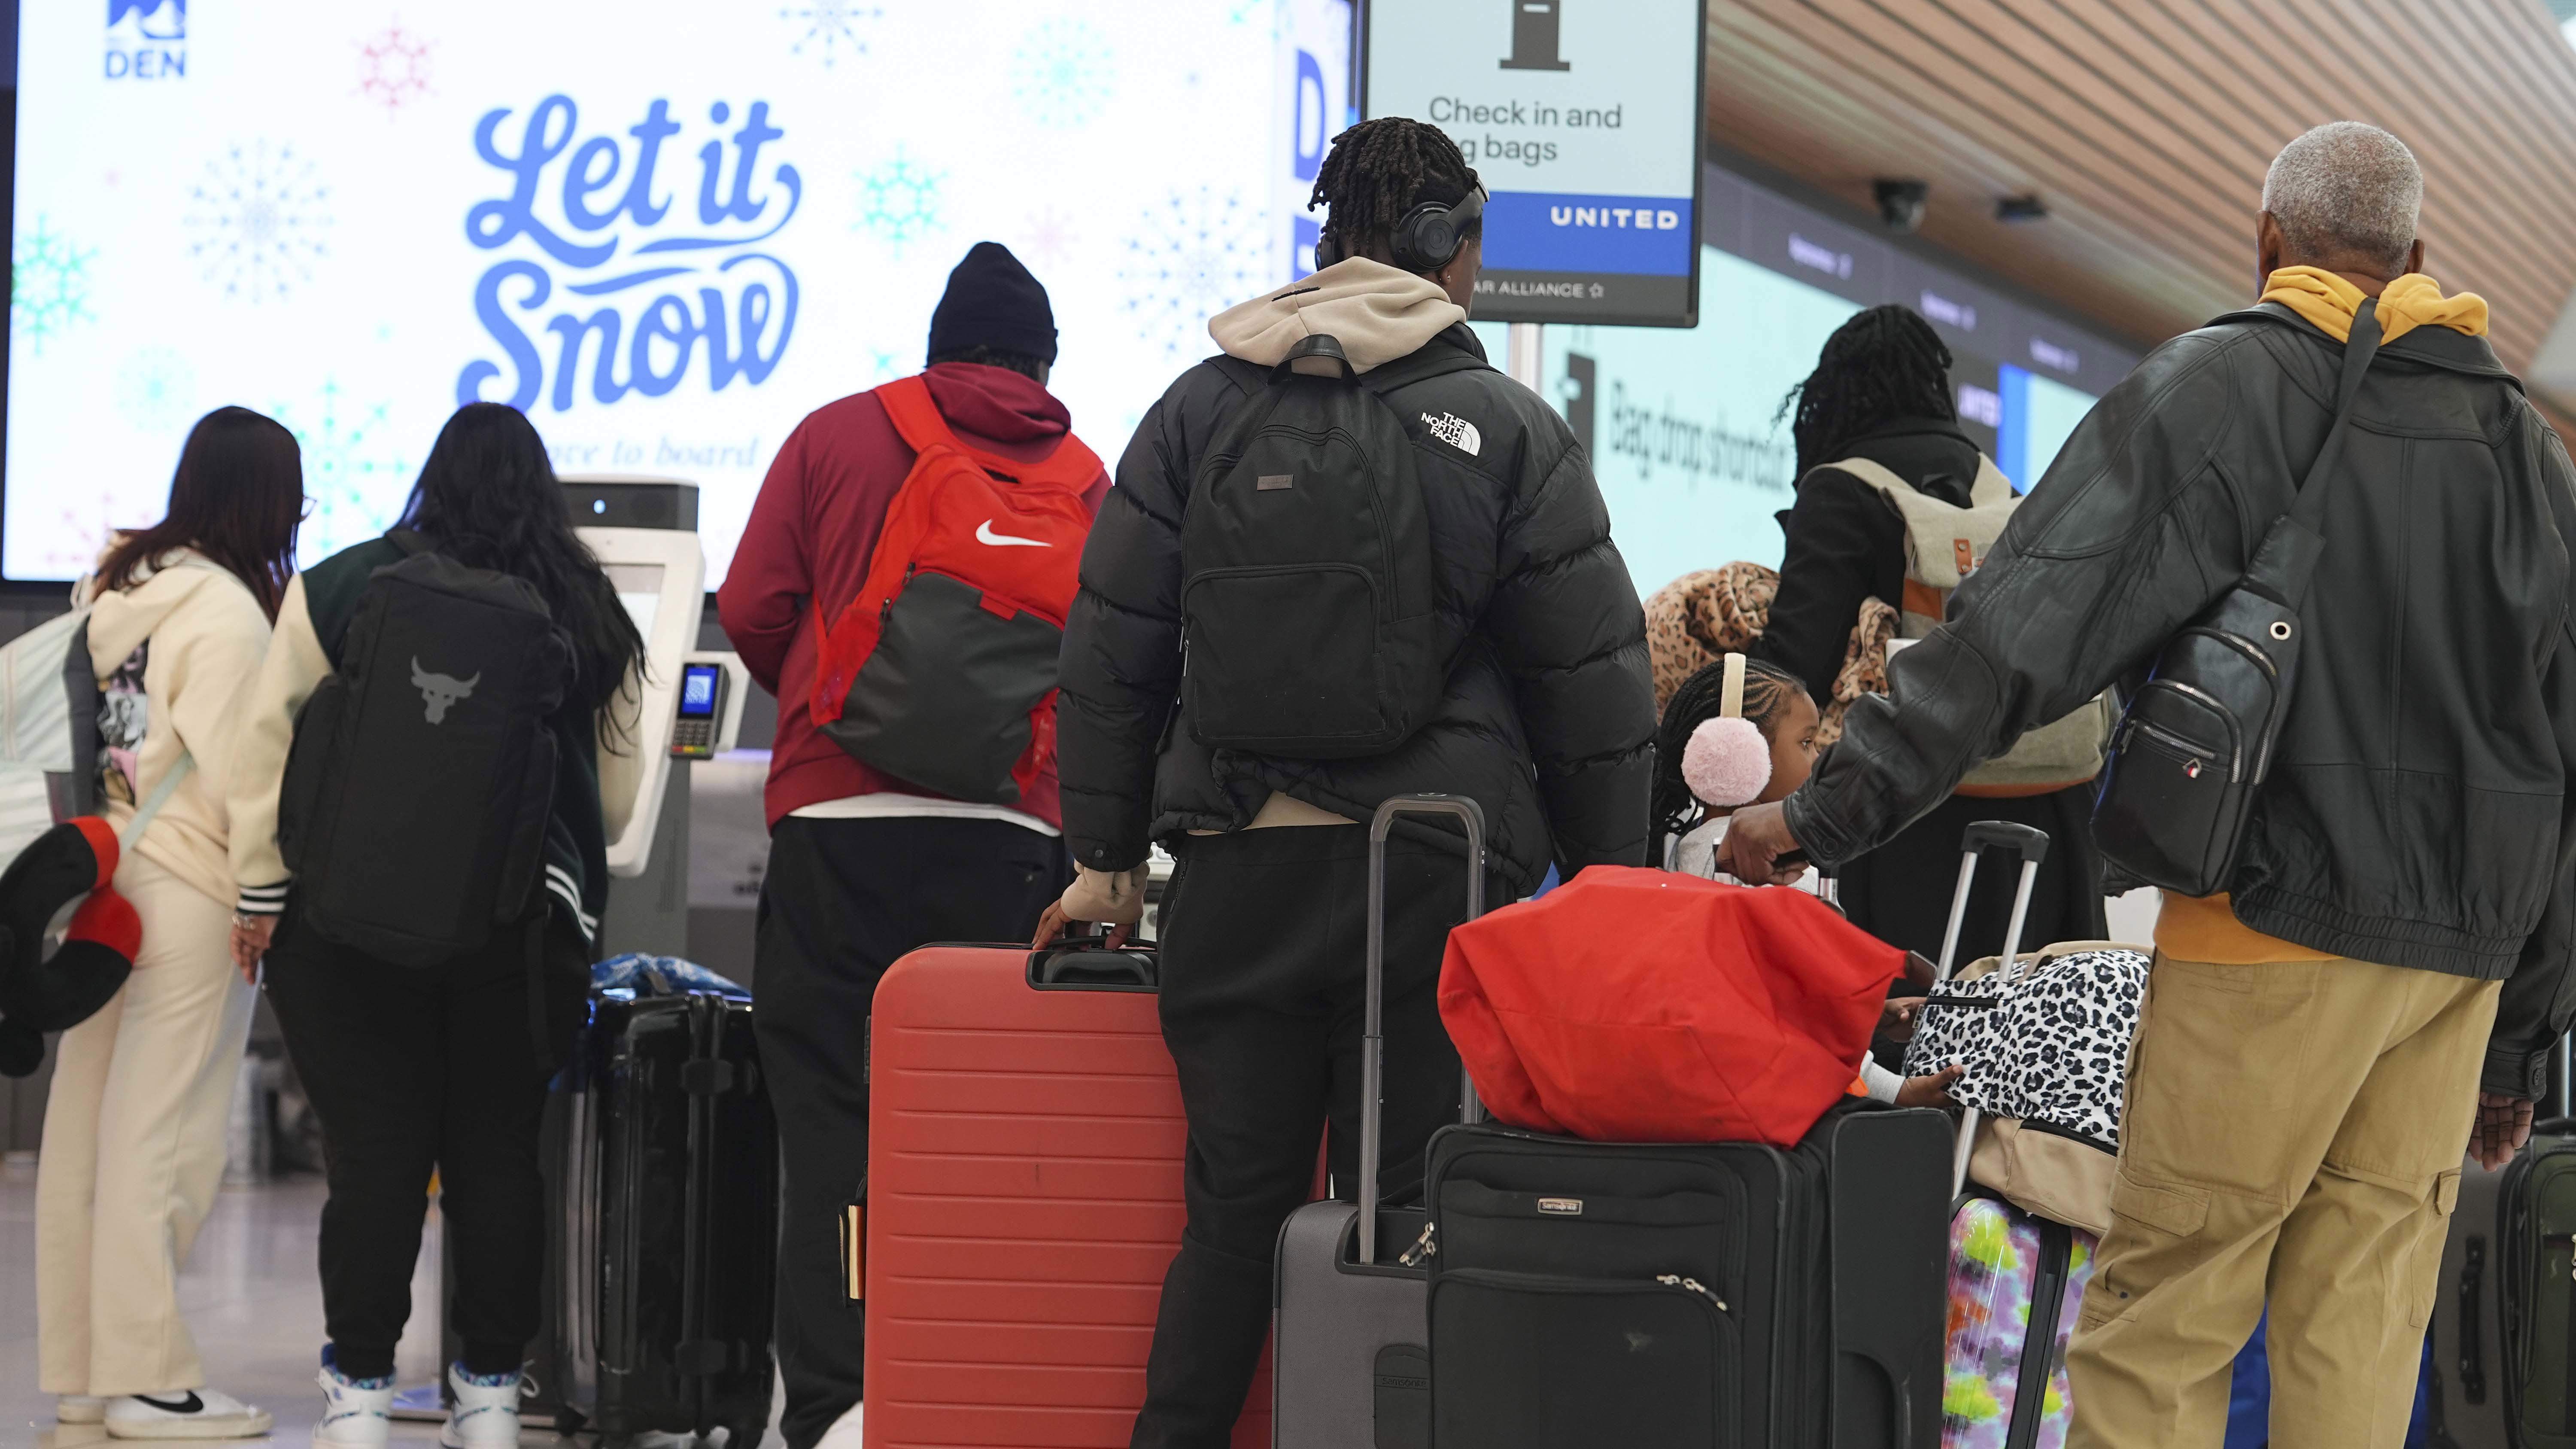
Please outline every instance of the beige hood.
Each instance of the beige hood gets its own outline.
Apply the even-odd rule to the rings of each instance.
[[[1426,278],[1367,258],[1353,257],[1216,315],[1209,322],[1210,335],[1227,355],[1265,366],[1276,366],[1296,344],[1315,334],[1335,336],[1355,368],[1363,372],[1413,353],[1438,334],[1468,317],[1439,286]]]
[[[202,589],[228,587],[248,597],[248,589],[236,577],[191,550],[181,549],[161,557],[157,568],[147,565],[130,588],[96,595],[88,635],[95,670],[102,680]],[[76,598],[95,590],[94,580],[85,578],[76,591]]]

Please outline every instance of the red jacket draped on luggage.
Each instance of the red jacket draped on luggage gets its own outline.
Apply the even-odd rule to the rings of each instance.
[[[1489,1111],[1509,1125],[1606,1141],[1796,1143],[1852,1082],[1904,953],[1851,926],[1836,910],[1802,891],[1740,887],[1652,869],[1595,866],[1538,900],[1498,911],[1452,931],[1438,991],[1441,1014]]]

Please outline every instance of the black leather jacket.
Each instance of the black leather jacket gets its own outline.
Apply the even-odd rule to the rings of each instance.
[[[2385,346],[2361,390],[2325,524],[2326,549],[2304,606],[2309,649],[2272,772],[2251,818],[2230,887],[2235,915],[2252,929],[2326,953],[2506,983],[2484,1074],[2487,1089],[2539,1097],[2547,1049],[2576,1013],[2576,822],[2567,781],[2576,758],[2576,635],[2571,635],[2569,539],[2576,539],[2576,475],[2564,447],[2482,340],[2427,325]],[[2266,303],[2163,345],[2093,409],[2007,528],[1986,564],[1954,594],[1947,625],[1895,661],[1888,694],[1853,706],[1842,740],[1785,808],[1790,829],[1815,858],[1833,864],[1867,851],[1940,802],[1964,773],[2137,668],[2240,575],[2255,542],[2288,506],[2329,425],[2341,345],[2286,309]]]

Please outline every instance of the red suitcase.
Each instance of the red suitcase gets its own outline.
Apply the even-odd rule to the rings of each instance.
[[[1185,1124],[1173,1068],[1156,1020],[1152,952],[933,945],[898,960],[876,990],[871,1041],[871,1139],[860,1279],[867,1297],[864,1435],[866,1449],[1087,1449],[1126,1446],[1143,1395],[1145,1367],[1162,1281],[1181,1239]],[[1232,1440],[1237,1449],[1268,1449],[1271,1395],[1266,1360]]]

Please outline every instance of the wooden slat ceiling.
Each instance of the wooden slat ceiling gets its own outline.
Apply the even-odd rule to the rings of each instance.
[[[2508,366],[2524,369],[2576,293],[2576,55],[2540,0],[1708,0],[1708,122],[1711,140],[1867,210],[1874,177],[1918,178],[1931,184],[1923,237],[2141,344],[2159,341],[2249,300],[2255,283],[2251,236],[2266,166],[2281,145],[2311,125],[2338,118],[2371,121],[2403,137],[2425,167],[2427,269],[2450,290],[2477,290],[2492,303],[2494,341]],[[2048,218],[2018,225],[1994,218],[1999,197],[2038,195]]]

